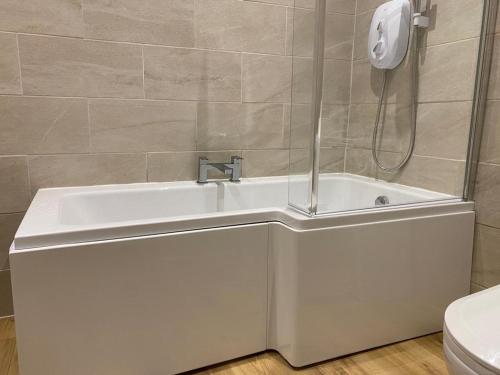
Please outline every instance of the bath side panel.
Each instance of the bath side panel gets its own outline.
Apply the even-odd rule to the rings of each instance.
[[[21,373],[25,375],[104,375],[173,374],[261,351],[266,349],[267,282],[267,250],[268,224],[261,224],[101,242],[88,244],[13,253],[11,258]]]
[[[474,221],[474,212],[378,222],[298,232],[282,226],[272,226],[270,237],[270,259],[272,263],[270,278],[269,338],[268,346],[277,350],[294,366],[302,366],[367,349],[439,331],[442,329],[444,312],[449,303],[469,293]]]

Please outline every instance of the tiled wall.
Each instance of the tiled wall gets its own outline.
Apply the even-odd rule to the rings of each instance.
[[[475,195],[477,213],[476,222],[475,244],[472,275],[473,290],[478,290],[500,284],[500,14],[497,18],[496,33],[494,39],[494,46],[485,122],[484,125]]]
[[[430,0],[432,26],[422,33],[420,39],[417,131],[414,155],[404,171],[394,175],[383,173],[375,166],[371,154],[371,139],[382,81],[382,72],[371,67],[367,59],[367,38],[373,11],[385,0],[357,0],[349,122],[347,131],[346,172],[371,176],[437,191],[461,196],[462,194],[473,93],[478,44],[480,32],[483,0]],[[390,73],[385,113],[382,119],[384,125],[379,146],[381,160],[388,166],[394,166],[401,160],[409,142],[410,121],[411,65],[408,61],[405,65]]]
[[[214,160],[224,160],[235,154],[244,156],[243,176],[283,175],[288,173],[292,87],[297,99],[306,94],[312,75],[310,68],[314,27],[313,0],[3,0],[0,4],[0,178],[0,316],[11,314],[8,247],[33,194],[40,187],[196,179],[197,157],[205,155]],[[329,112],[331,125],[346,116],[350,70],[355,4],[355,0],[327,0],[329,24],[328,33],[329,76],[333,83],[343,79],[341,89],[329,90],[334,104],[343,104]],[[325,152],[324,171],[343,169],[343,152]],[[307,111],[308,101],[303,101],[303,110]]]
[[[4,0],[0,1],[0,253],[0,316],[11,314],[8,246],[33,194],[39,187],[195,179],[197,158],[204,154],[217,161],[235,154],[244,156],[244,176],[280,175],[288,173],[290,145],[298,150],[298,164],[307,158],[301,152],[307,149],[310,109],[314,21],[311,0]],[[456,194],[462,183],[482,0],[432,0],[434,23],[422,42],[420,74],[420,102],[416,154],[405,172],[395,177],[380,177]],[[324,97],[321,164],[323,172],[345,171],[373,176],[378,175],[371,159],[369,141],[382,77],[370,68],[366,58],[366,36],[372,12],[383,0],[331,0],[327,0]],[[483,259],[495,258],[500,264],[500,252],[495,252],[495,240],[500,238],[500,222],[493,211],[497,193],[493,185],[499,166],[495,161],[495,142],[485,146],[480,170],[478,201],[480,208],[474,282],[487,286],[500,277],[500,267],[488,265],[480,269]],[[408,67],[391,78],[382,157],[395,159],[404,148],[408,125]],[[489,139],[494,138],[495,88],[490,93]]]

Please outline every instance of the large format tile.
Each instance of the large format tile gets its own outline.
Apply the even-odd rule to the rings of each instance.
[[[321,129],[321,147],[327,147],[342,146],[346,144],[347,131],[349,115],[349,105],[335,105],[325,104],[322,106]]]
[[[0,55],[0,94],[21,94],[22,92],[21,84],[17,42],[16,35],[4,33],[0,33],[0,49],[2,52]]]
[[[335,173],[344,172],[344,165],[345,147],[334,147],[332,148],[320,148],[320,173]]]
[[[271,102],[286,103],[290,102],[291,90],[292,64],[292,60],[288,57],[264,55],[243,54],[242,58],[243,94],[243,102]]]
[[[354,34],[354,16],[343,14],[326,14],[325,37],[325,58],[332,59],[337,59],[350,60],[352,56],[352,50]],[[312,57],[314,44],[315,22],[315,16],[314,11],[302,9],[296,9],[288,16],[293,17],[293,28],[288,32],[294,35],[289,35],[289,39],[293,40],[292,49],[290,52],[293,56]]]
[[[231,150],[242,149],[241,125],[242,119],[242,107],[241,103],[199,103],[197,113],[197,149],[204,151]]]
[[[248,149],[272,149],[288,147],[288,125],[284,125],[283,104],[265,103],[198,103],[197,150],[206,151]]]
[[[198,179],[198,165],[200,157],[205,157],[212,162],[229,162],[232,156],[241,156],[241,151],[231,151],[203,152],[198,152],[152,153],[148,154],[148,181],[153,182],[176,181],[190,181]],[[209,173],[209,178],[222,179],[228,179],[221,173],[217,171]]]
[[[87,101],[83,99],[69,99],[11,96],[1,96],[0,101],[0,142],[0,154],[35,154],[88,152],[89,148],[88,125],[88,116]]]
[[[0,271],[0,317],[10,316],[14,314],[13,305],[12,294],[11,279],[9,270]]]
[[[339,13],[354,14],[356,6],[356,1],[352,0],[326,0],[326,8],[327,12],[332,13]],[[290,6],[294,6],[298,8],[304,8],[311,9],[315,8],[316,0],[290,0]],[[267,1],[287,1],[285,0],[264,0]],[[261,1],[263,0],[256,0]]]
[[[146,182],[146,154],[74,154],[72,155],[35,156],[29,158],[29,167],[31,187],[33,195],[39,188],[52,187],[81,186],[94,185]]]
[[[21,222],[24,215],[23,213],[15,213],[13,214],[0,214],[0,270],[4,270],[9,268],[9,249],[14,238],[14,236]]]
[[[346,172],[377,178],[388,181],[421,188],[452,195],[458,197],[463,196],[463,186],[465,170],[465,163],[461,161],[424,157],[413,155],[406,167],[397,173],[387,173],[379,169],[373,161],[371,149],[347,148]],[[403,153],[387,152],[379,152],[379,159],[385,167],[394,167],[403,159]]]
[[[427,103],[419,104],[417,114],[417,121],[415,151],[416,154],[426,156],[446,158],[458,160],[466,160],[468,148],[470,119],[472,108],[472,102],[450,102],[448,103]]]
[[[408,164],[401,173],[393,178],[393,181],[406,185],[418,187],[459,197],[463,197],[463,190],[465,174],[465,162],[452,160],[424,157],[413,155]]]
[[[484,0],[433,0],[431,6],[431,24],[430,28],[425,30],[425,37],[428,45],[433,45],[477,37],[479,37],[481,31],[482,17]]]
[[[357,6],[356,11],[358,14],[365,11],[371,10],[376,8],[380,5],[386,2],[388,0],[357,0]]]
[[[288,175],[289,169],[289,150],[257,150],[259,151],[250,150],[248,151],[243,151],[243,177],[250,177],[273,176],[283,176]]]
[[[474,196],[477,214],[476,221],[479,223],[500,228],[500,165],[484,164],[480,163],[478,169],[475,192]]]
[[[138,100],[91,100],[89,105],[91,148],[91,152],[126,152],[169,151],[183,151],[195,150],[196,128],[196,103],[183,102],[150,101]]]
[[[492,56],[490,76],[488,90],[488,99],[500,99],[500,36],[498,33],[494,38],[494,43],[493,47]],[[500,24],[500,17],[497,18],[498,22],[496,23]],[[500,26],[498,31],[500,32]]]
[[[83,0],[83,13],[86,29],[86,36],[91,38],[108,40],[138,42],[175,46],[188,47],[194,46],[194,0],[144,0],[140,1],[132,0],[117,0],[113,1],[101,0]]]
[[[84,29],[82,15],[81,0],[2,0],[0,3],[0,30],[9,31],[38,34],[49,34],[67,36],[83,36]]]
[[[0,213],[9,213],[25,211],[29,204],[29,189],[28,170],[26,157],[18,156],[10,156],[6,157],[0,157]]]
[[[371,23],[374,11],[370,11],[363,13],[356,15],[355,24],[355,28],[354,49],[353,56],[354,60],[364,59],[368,59],[368,39],[370,28]]]
[[[478,224],[476,227],[474,243],[474,248],[472,270],[472,281],[484,287],[491,287],[500,284],[500,246],[498,245],[500,242],[500,229],[486,226]]]
[[[396,104],[388,104],[383,107],[380,119],[379,130],[377,142],[377,146],[379,150],[390,151],[401,151],[405,150],[409,142],[411,126],[411,109],[407,106],[400,106]],[[377,104],[352,104],[350,110],[350,120],[348,130],[348,142],[352,147],[363,148],[371,148],[377,110]]]
[[[487,101],[485,118],[484,120],[480,154],[480,161],[484,162],[500,164],[500,101],[494,100]]]
[[[190,100],[221,101],[234,101],[239,102],[241,98],[241,67],[240,54],[236,53],[195,50],[179,48],[157,47],[144,47],[145,81],[146,98],[161,99]]]
[[[271,149],[288,148],[289,144],[289,123],[285,123],[284,118],[284,109],[282,104],[275,104],[246,103],[243,106],[243,117],[241,134],[244,149]]]
[[[25,94],[33,95],[104,97],[113,97],[136,98],[143,97],[143,89],[142,54],[141,47],[133,45],[54,37],[45,37],[26,35],[19,35],[19,42],[23,86]]]
[[[279,6],[274,6],[252,2],[236,0],[195,0],[196,47],[236,51],[278,54],[283,55],[285,51],[286,27],[286,8]]]
[[[475,74],[477,61],[478,39],[472,39],[470,40],[456,42],[448,44],[429,47],[422,51],[421,55],[419,71],[419,100],[425,102],[463,100],[472,100],[474,92]]]
[[[356,60],[352,66],[353,71],[352,73],[351,102],[356,104],[361,103],[378,103],[381,94],[383,81],[383,75],[382,71],[371,66],[369,60]],[[400,106],[409,105],[412,91],[411,78],[411,63],[407,58],[406,62],[401,65],[387,74],[387,86],[385,98],[385,103],[396,103]]]
[[[351,88],[350,89],[351,79],[351,62],[339,60],[324,60],[323,83],[323,102],[327,104],[349,104]],[[313,63],[311,58],[307,58],[293,57],[293,64],[292,95],[292,102],[306,104],[312,102]]]

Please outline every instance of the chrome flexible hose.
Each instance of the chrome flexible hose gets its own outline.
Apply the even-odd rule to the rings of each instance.
[[[383,82],[378,104],[377,112],[375,120],[372,138],[372,156],[377,167],[386,172],[391,173],[396,173],[406,166],[413,154],[415,145],[418,102],[418,60],[419,56],[418,41],[418,29],[415,25],[411,27],[410,44],[410,55],[413,54],[412,69],[412,81],[411,114],[411,126],[410,141],[406,152],[402,160],[395,166],[391,167],[387,167],[379,160],[379,156],[377,152],[377,143],[380,126],[380,121],[383,104],[387,89],[388,81],[388,70],[383,70]]]

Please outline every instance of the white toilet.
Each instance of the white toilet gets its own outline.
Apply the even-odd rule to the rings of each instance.
[[[445,314],[444,335],[444,350],[450,375],[471,375],[475,374],[488,375],[500,375],[500,285],[457,300],[448,307]]]

